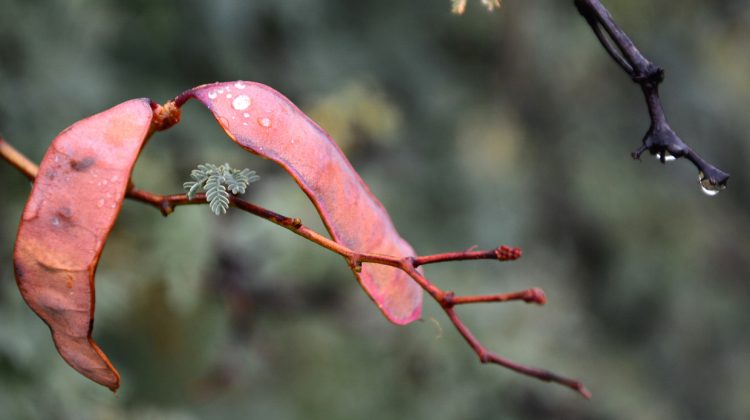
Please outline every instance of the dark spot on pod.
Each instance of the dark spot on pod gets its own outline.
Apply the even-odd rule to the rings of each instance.
[[[72,224],[72,210],[67,207],[59,207],[51,219],[51,224],[55,227],[62,228]]]
[[[17,262],[14,262],[14,269],[15,273],[18,278],[23,277],[25,273],[25,271],[21,265]]]
[[[72,212],[70,208],[66,207],[60,207],[57,212],[58,215],[65,219],[70,219],[72,216]]]
[[[91,157],[86,157],[80,160],[71,160],[70,163],[71,168],[79,172],[87,170],[90,167],[95,163],[95,159]]]

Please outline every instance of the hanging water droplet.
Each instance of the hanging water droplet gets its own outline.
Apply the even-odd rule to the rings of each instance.
[[[718,184],[713,184],[710,180],[703,172],[699,172],[698,176],[699,184],[703,193],[709,196],[714,196],[718,194],[722,190],[726,188],[726,186],[721,184],[717,185]]]
[[[244,110],[250,106],[251,102],[250,98],[246,95],[241,95],[234,99],[232,103],[233,108],[238,111]]]
[[[242,90],[243,89],[246,87],[241,81],[237,81],[234,86],[238,89]]]
[[[676,158],[676,157],[672,155],[669,151],[665,151],[663,152],[657,152],[655,156],[657,160],[664,163],[671,162],[677,159]]]
[[[217,93],[214,91],[212,91],[208,93],[209,100],[210,99],[215,99],[217,97]]]
[[[259,119],[258,118],[258,123],[262,126],[266,128],[270,127],[271,125],[271,120],[268,118],[264,117]]]

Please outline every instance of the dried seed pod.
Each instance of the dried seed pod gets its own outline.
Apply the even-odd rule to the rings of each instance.
[[[100,254],[122,205],[132,169],[142,147],[152,128],[153,111],[149,99],[134,99],[75,123],[57,136],[44,157],[22,217],[14,253],[14,264],[17,284],[26,302],[49,326],[57,349],[66,362],[83,375],[115,391],[119,385],[119,374],[91,337],[95,301],[94,276]]]
[[[412,249],[398,234],[387,212],[353,168],[334,141],[315,123],[279,92],[259,83],[236,81],[199,86],[179,96],[176,101],[179,105],[192,96],[208,107],[227,134],[237,143],[247,150],[277,163],[289,173],[314,204],[333,239],[355,251],[406,257],[415,255]],[[401,271],[387,266],[366,264],[361,270],[353,270],[362,286],[388,319],[397,324],[407,324],[421,315],[422,293],[420,287]]]

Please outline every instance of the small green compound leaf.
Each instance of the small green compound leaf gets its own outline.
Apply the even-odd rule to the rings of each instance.
[[[184,183],[183,186],[184,189],[187,190],[187,195],[189,200],[192,200],[194,196],[202,186],[202,182],[194,182],[190,181]]]
[[[206,197],[212,211],[217,215],[226,213],[229,205],[229,195],[226,188],[223,184],[224,178],[221,174],[213,174],[209,176],[204,188],[206,191]]]
[[[192,170],[190,176],[195,181],[190,181],[183,183],[183,187],[187,192],[188,199],[192,200],[195,195],[201,190],[205,191],[207,201],[212,212],[217,215],[223,214],[227,212],[229,205],[229,192],[234,195],[243,194],[250,183],[260,179],[255,172],[248,169],[239,170],[231,168],[228,163],[217,165],[206,163],[197,166],[197,169]]]

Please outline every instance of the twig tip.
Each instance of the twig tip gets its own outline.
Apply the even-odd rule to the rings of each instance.
[[[540,305],[545,305],[547,302],[546,296],[544,292],[541,288],[535,287],[528,290],[527,295],[523,300],[528,303],[534,303]]]
[[[506,261],[519,259],[522,255],[522,251],[520,248],[505,246],[507,245],[503,245],[495,249],[495,255],[499,261]]]

